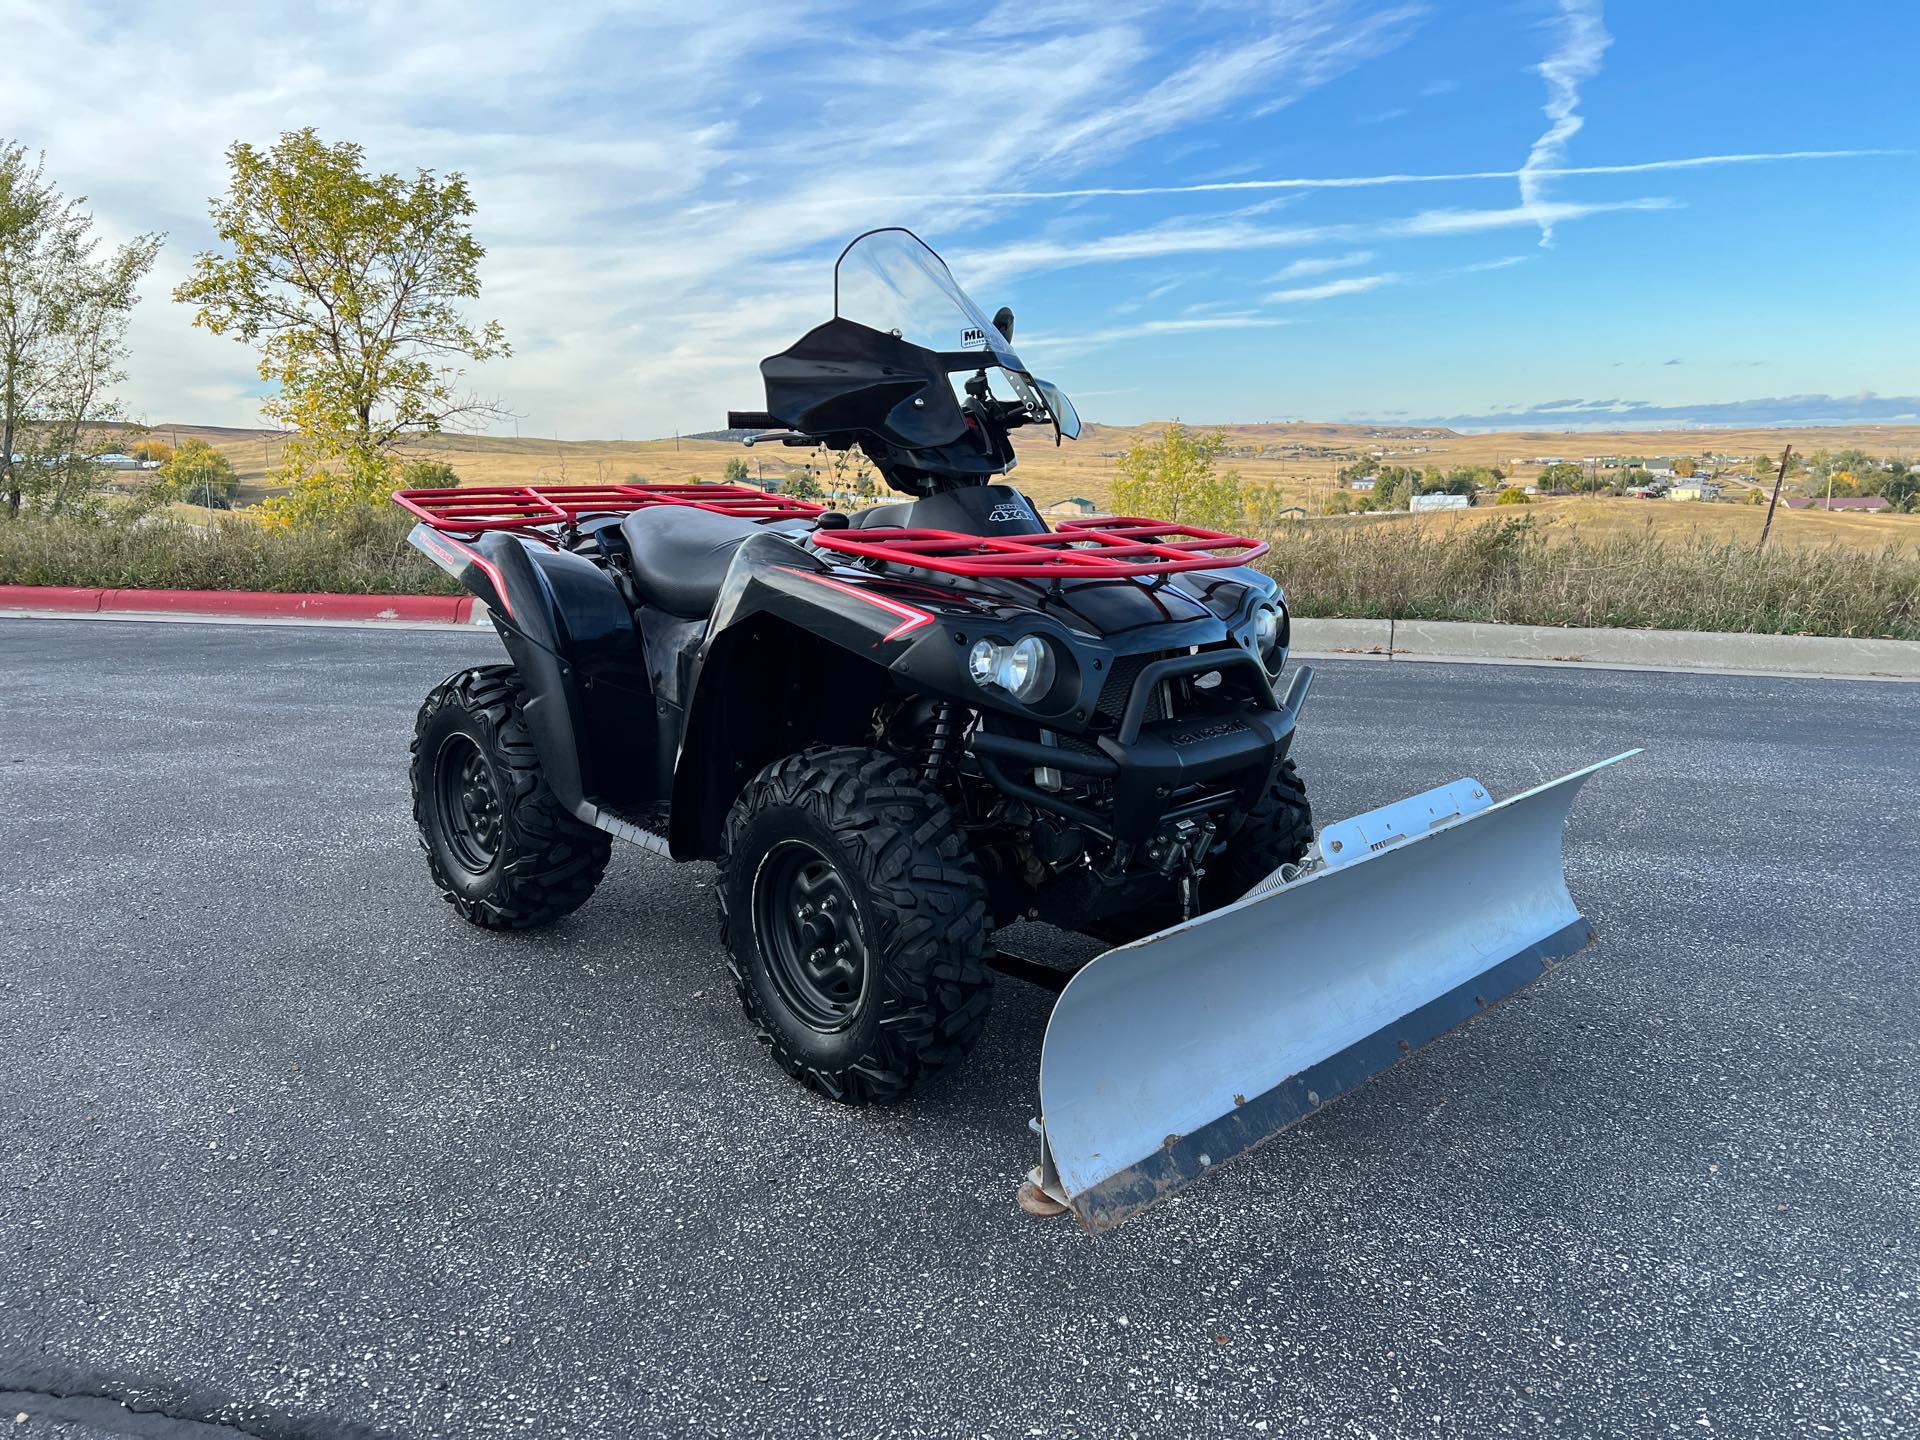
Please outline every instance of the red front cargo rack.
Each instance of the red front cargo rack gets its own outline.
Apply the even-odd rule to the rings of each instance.
[[[573,523],[584,515],[623,514],[661,504],[685,505],[754,520],[809,518],[821,514],[824,507],[799,499],[732,484],[624,484],[475,486],[451,488],[405,489],[394,492],[394,501],[433,528],[455,534],[472,534],[491,530],[510,531]]]
[[[1245,565],[1269,551],[1265,542],[1221,532],[1139,517],[1102,517],[1063,523],[1057,532],[993,538],[939,530],[900,528],[824,530],[813,535],[814,546],[858,559],[892,562],[966,577],[1039,579],[1116,578],[1162,574]]]

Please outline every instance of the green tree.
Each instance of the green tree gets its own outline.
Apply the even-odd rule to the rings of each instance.
[[[1217,472],[1216,460],[1226,441],[1221,431],[1197,437],[1176,421],[1169,424],[1157,442],[1137,444],[1116,460],[1118,475],[1113,486],[1115,512],[1125,515],[1141,516],[1214,529],[1231,529],[1242,522],[1241,478],[1236,471]]]
[[[212,217],[223,250],[197,254],[193,276],[174,290],[175,300],[195,306],[194,323],[257,348],[259,376],[273,387],[261,411],[294,433],[284,451],[280,477],[291,491],[272,506],[283,519],[312,518],[379,501],[390,486],[397,448],[411,436],[432,433],[491,412],[463,389],[461,364],[511,353],[499,322],[470,323],[463,305],[479,295],[478,264],[484,253],[471,234],[472,198],[460,173],[369,174],[360,145],[326,143],[311,128],[285,133],[269,151],[238,142],[228,149],[229,190],[213,202]]]
[[[82,197],[68,198],[44,175],[43,160],[29,161],[24,146],[0,141],[0,493],[9,515],[17,518],[27,495],[41,496],[50,511],[74,508],[93,484],[93,456],[104,448],[101,424],[122,417],[111,390],[122,378],[127,318],[137,301],[136,286],[154,263],[163,237],[141,234],[103,259],[94,258],[99,243]]]
[[[1877,491],[1898,509],[1920,492],[1920,471],[1911,470],[1904,462],[1895,460],[1878,479]]]
[[[745,483],[749,477],[749,470],[744,460],[737,456],[728,460],[723,472],[723,480],[728,483],[737,484]]]
[[[797,498],[818,499],[823,492],[812,470],[807,467],[798,467],[787,474],[784,487],[786,493]]]
[[[1257,536],[1270,535],[1292,516],[1305,512],[1289,502],[1276,481],[1269,480],[1263,484],[1247,486],[1244,493],[1244,523],[1249,533]],[[1335,495],[1346,498],[1345,492],[1333,491]]]
[[[1499,491],[1495,501],[1496,505],[1524,505],[1530,503],[1530,497],[1521,489],[1517,487],[1508,487]]]
[[[1582,466],[1570,461],[1545,466],[1536,481],[1537,487],[1543,492],[1575,491],[1587,484],[1586,473]]]
[[[401,485],[408,489],[456,488],[459,484],[459,477],[451,464],[445,461],[425,460],[416,460],[406,464],[401,472]]]
[[[225,455],[202,439],[188,436],[169,456],[158,473],[165,497],[216,508],[230,508],[237,477],[231,463]]]
[[[1382,471],[1371,494],[1373,508],[1384,510],[1407,509],[1417,481],[1417,472],[1407,467],[1389,467]]]

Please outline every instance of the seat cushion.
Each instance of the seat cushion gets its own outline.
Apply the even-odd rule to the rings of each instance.
[[[709,615],[736,550],[744,540],[762,528],[757,522],[685,505],[655,505],[626,515],[620,526],[630,551],[634,582],[643,599],[672,614],[690,619]]]

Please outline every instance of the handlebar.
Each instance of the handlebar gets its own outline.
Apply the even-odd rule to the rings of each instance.
[[[727,413],[728,429],[753,429],[758,430],[786,428],[786,422],[766,412],[738,411],[729,409]]]

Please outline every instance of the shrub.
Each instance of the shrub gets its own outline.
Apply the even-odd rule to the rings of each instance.
[[[102,524],[46,519],[0,522],[0,583],[148,588],[187,588],[364,593],[459,593],[458,585],[405,542],[411,520],[393,507],[355,510],[338,523],[286,526],[237,517],[220,517],[210,526],[158,519]]]
[[[425,489],[430,488],[453,488],[458,486],[459,478],[451,464],[443,461],[418,460],[406,464],[401,471],[401,484],[403,488]]]
[[[1530,503],[1530,498],[1521,488],[1509,486],[1501,490],[1498,494],[1495,501],[1496,505],[1525,505]]]
[[[1920,561],[1910,547],[1891,546],[1876,554],[1838,547],[1756,549],[1697,538],[1668,540],[1643,532],[1593,539],[1576,536],[1550,544],[1526,515],[1435,530],[1387,518],[1372,523],[1293,526],[1268,535],[1272,548],[1262,565],[1283,582],[1295,611],[1303,616],[1401,617],[1579,626],[1605,626],[1920,639]]]

